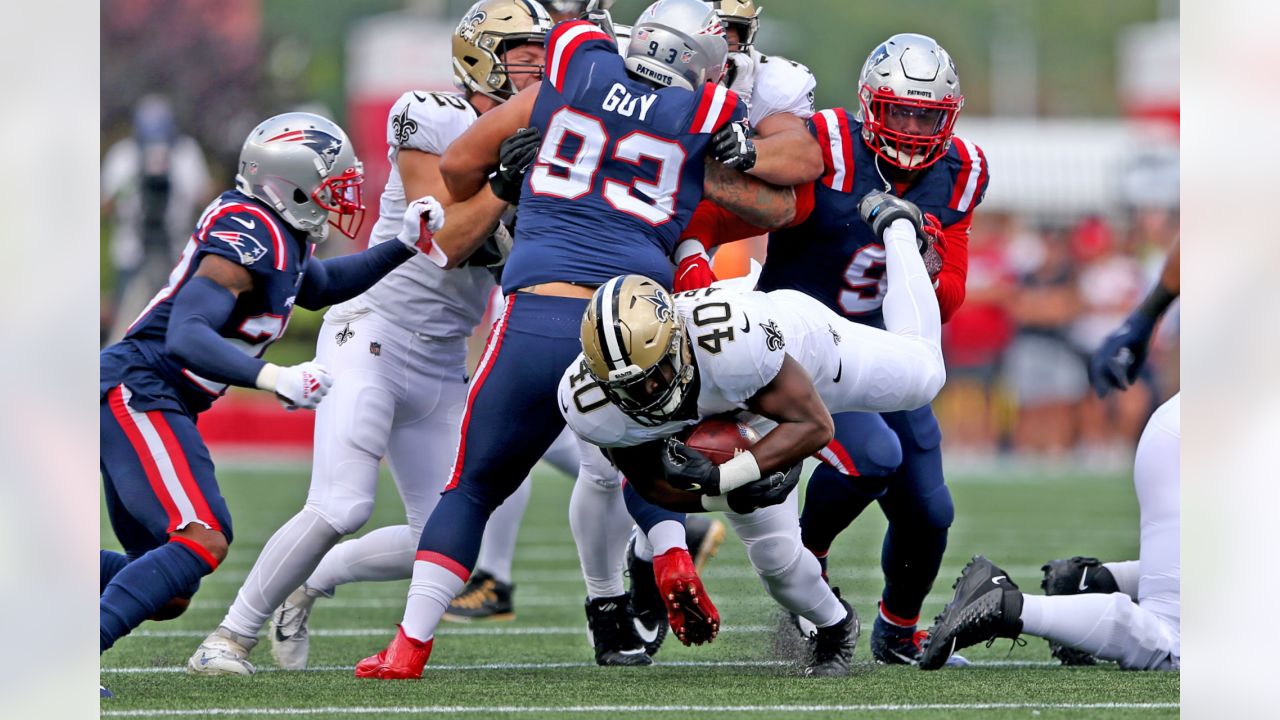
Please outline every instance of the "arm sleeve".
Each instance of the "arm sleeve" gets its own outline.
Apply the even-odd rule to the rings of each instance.
[[[381,243],[358,253],[324,260],[313,259],[308,262],[296,301],[298,306],[308,309],[315,310],[348,300],[366,291],[388,273],[413,256],[415,252],[399,241]]]
[[[210,278],[195,276],[185,284],[174,299],[166,337],[166,351],[197,374],[210,380],[246,387],[255,387],[258,373],[266,363],[239,350],[218,332],[231,316],[236,302],[235,295]]]
[[[968,255],[968,245],[972,215],[969,214],[961,221],[943,229],[945,248],[943,267],[937,278],[936,290],[942,322],[946,324],[962,304],[966,295]]]

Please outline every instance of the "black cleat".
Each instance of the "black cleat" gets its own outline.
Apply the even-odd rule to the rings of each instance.
[[[1041,586],[1046,595],[1068,595],[1090,593],[1112,593],[1120,591],[1110,571],[1096,558],[1076,556],[1071,558],[1050,561],[1041,567],[1044,574]],[[1097,658],[1089,653],[1059,644],[1049,642],[1051,654],[1065,666],[1089,666],[1098,664]]]
[[[847,617],[834,625],[824,628],[818,628],[809,636],[810,654],[809,663],[805,670],[805,675],[811,677],[845,677],[849,675],[850,668],[860,631],[860,622],[856,611],[841,597],[840,601],[847,611]]]
[[[1000,637],[1017,638],[1022,628],[1021,614],[1023,598],[1017,586],[1006,573],[979,554],[968,564],[953,586],[956,590],[952,600],[936,618],[923,647],[919,665],[924,670],[934,670],[943,666],[956,650]]]
[[[686,545],[690,552],[693,559],[696,571],[700,574],[704,572],[706,564],[715,556],[726,535],[724,523],[717,519],[700,514],[691,514],[686,517],[685,527],[686,533]]]
[[[656,583],[653,563],[639,559],[634,553],[635,535],[628,544],[626,554],[626,569],[631,582],[628,592],[634,616],[633,620],[637,634],[644,643],[646,655],[653,656],[658,652],[668,632],[667,611]]]
[[[444,620],[456,622],[489,621],[509,621],[515,619],[513,602],[514,584],[500,582],[487,572],[477,571],[453,600],[443,617]]]
[[[597,663],[602,666],[630,666],[649,665],[653,662],[645,650],[644,643],[636,632],[628,595],[588,599],[585,604],[589,635],[593,643]]]

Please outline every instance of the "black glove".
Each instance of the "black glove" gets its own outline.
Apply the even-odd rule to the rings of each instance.
[[[728,167],[744,172],[749,171],[757,163],[756,147],[749,136],[747,127],[745,122],[730,122],[712,136],[711,140],[710,151],[711,156]]]
[[[1090,358],[1089,367],[1089,378],[1097,396],[1103,399],[1112,389],[1125,390],[1136,380],[1146,358],[1156,320],[1140,311],[1131,314],[1124,324],[1107,336]]]
[[[464,267],[474,267],[497,268],[504,265],[512,246],[512,237],[506,226],[499,222],[495,229],[491,232],[482,245],[458,265]]]
[[[670,485],[677,489],[707,495],[720,495],[720,468],[701,453],[689,447],[674,437],[668,439],[662,454],[662,464],[665,477]]]
[[[927,247],[924,241],[923,222],[923,214],[914,203],[879,190],[868,192],[859,202],[858,209],[860,215],[871,227],[876,237],[881,239],[883,231],[898,219],[908,219],[914,227],[917,238],[918,248],[923,252]]]
[[[499,156],[500,164],[498,169],[490,178],[490,186],[496,196],[504,201],[514,204],[519,201],[525,173],[536,157],[540,147],[542,137],[539,129],[535,127],[521,129],[501,142]]]
[[[782,503],[799,482],[802,464],[798,464],[785,472],[774,472],[760,479],[730,491],[726,496],[730,508],[734,513],[745,514],[757,509]]]

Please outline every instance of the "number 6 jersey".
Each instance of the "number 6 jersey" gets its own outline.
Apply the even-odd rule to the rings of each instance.
[[[564,281],[598,286],[618,274],[639,273],[671,288],[673,269],[670,258],[679,235],[703,194],[704,159],[712,134],[729,122],[746,120],[746,107],[733,92],[715,84],[691,91],[676,87],[659,88],[631,77],[612,39],[586,20],[559,23],[548,36],[546,74],[532,112],[531,124],[541,129],[544,138],[537,159],[528,172],[520,201],[516,240],[502,277],[505,292],[545,282]]]

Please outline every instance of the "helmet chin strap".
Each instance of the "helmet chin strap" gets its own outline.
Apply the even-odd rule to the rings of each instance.
[[[874,164],[878,175],[884,185],[883,191],[891,193],[893,188],[891,183],[886,177],[880,165],[882,158],[878,153],[873,153],[874,159]]]

